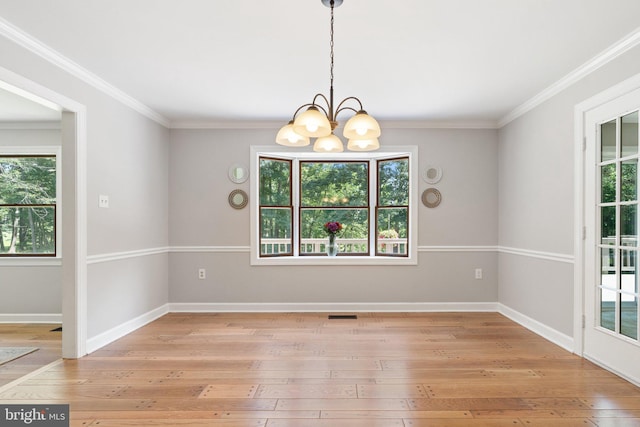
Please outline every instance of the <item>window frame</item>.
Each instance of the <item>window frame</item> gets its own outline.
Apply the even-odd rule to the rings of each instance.
[[[295,238],[294,228],[295,222],[295,208],[293,204],[293,181],[289,183],[289,205],[261,205],[258,199],[258,236],[262,236],[262,230],[261,211],[263,208],[280,209],[287,209],[290,211],[291,221],[290,227],[291,231],[290,246],[291,244],[291,251],[274,254],[258,254],[261,258],[289,256],[294,256]],[[264,159],[274,161],[289,162],[290,177],[293,173],[293,161],[290,159],[275,158],[270,156],[259,156],[259,160]],[[259,175],[259,163],[255,174]],[[258,242],[258,250],[260,253],[260,242]]]
[[[306,209],[338,210],[355,209],[361,209],[366,210],[369,223],[371,220],[371,204],[372,200],[371,195],[371,170],[372,164],[371,160],[364,161],[362,160],[316,159],[312,160],[308,159],[298,159],[297,163],[298,171],[300,178],[297,183],[298,184],[300,197],[296,200],[300,202],[298,209],[298,223],[299,225],[302,217],[302,212]],[[345,163],[366,164],[367,188],[366,205],[348,206],[302,206],[302,171],[303,163]],[[297,233],[297,248],[298,256],[302,257],[313,256],[325,256],[313,254],[299,253],[302,246],[302,232]],[[368,256],[371,252],[371,227],[369,224],[367,238],[367,252],[361,255],[347,254],[341,256]]]
[[[409,236],[412,228],[413,228],[411,220],[410,222],[410,200],[407,201],[409,204],[405,205],[383,205],[380,201],[381,197],[380,188],[381,183],[379,169],[380,171],[380,163],[387,161],[391,161],[404,160],[408,156],[401,156],[397,157],[393,157],[381,159],[378,159],[376,173],[376,186],[375,190],[377,193],[376,199],[377,203],[374,207],[375,213],[375,223],[374,227],[375,232],[373,238],[375,243],[374,248],[376,256],[395,257],[404,258],[409,255],[408,250],[406,255],[381,252],[379,246],[380,241],[379,232],[379,214],[380,210],[391,209],[406,209],[407,213],[407,236]],[[411,173],[412,168],[411,163],[411,158],[409,158],[409,172]],[[410,199],[411,190],[409,190],[409,197]],[[410,187],[411,185],[411,176],[410,178]]]
[[[53,254],[0,254],[0,266],[16,266],[59,265],[62,257],[62,213],[61,209],[62,201],[62,151],[60,146],[0,146],[0,155],[4,157],[54,157],[56,168],[56,193],[54,210],[55,220],[55,249]]]
[[[250,197],[251,265],[297,265],[417,265],[418,249],[417,245],[418,225],[418,146],[405,146],[385,147],[373,152],[318,153],[306,151],[292,152],[290,148],[275,146],[251,146],[250,169]],[[369,201],[376,200],[378,189],[377,168],[370,163],[379,160],[391,160],[407,156],[409,160],[409,179],[408,232],[407,239],[408,251],[406,256],[381,255],[377,253],[377,206],[370,204],[369,209],[370,228],[369,247],[369,254],[328,257],[324,255],[299,255],[300,187],[300,161],[365,161],[369,163]],[[292,161],[292,191],[293,219],[292,238],[294,242],[293,256],[260,256],[260,224],[258,191],[259,187],[259,161],[261,157],[273,158]],[[376,193],[372,198],[371,191]]]

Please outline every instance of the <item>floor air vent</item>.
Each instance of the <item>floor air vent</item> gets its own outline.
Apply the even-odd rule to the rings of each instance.
[[[357,315],[329,315],[328,318],[329,320],[344,319],[357,319]]]

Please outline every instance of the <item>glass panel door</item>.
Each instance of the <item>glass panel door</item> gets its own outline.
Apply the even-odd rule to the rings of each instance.
[[[598,129],[599,139],[599,149],[598,170],[599,183],[598,212],[600,217],[599,226],[600,279],[597,284],[598,290],[597,319],[596,326],[611,334],[637,341],[638,337],[638,190],[638,111],[633,111],[600,124]]]
[[[581,352],[584,357],[635,382],[640,384],[640,351],[638,309],[638,278],[639,274],[638,259],[639,244],[638,239],[638,186],[640,81],[637,86],[622,94],[616,94],[605,101],[598,97],[597,104],[583,111],[584,152],[582,157],[584,169],[584,226],[582,238],[582,260],[576,260],[582,265],[583,291],[582,343]]]

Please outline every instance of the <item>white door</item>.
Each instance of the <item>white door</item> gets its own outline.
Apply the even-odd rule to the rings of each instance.
[[[584,251],[585,258],[584,356],[610,369],[635,382],[640,384],[640,354],[638,304],[639,294],[638,284],[640,269],[638,229],[638,190],[640,182],[638,178],[640,88],[589,111],[585,114],[585,216],[586,234]]]

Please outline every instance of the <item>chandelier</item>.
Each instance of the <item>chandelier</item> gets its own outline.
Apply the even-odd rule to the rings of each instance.
[[[344,0],[321,0],[323,4],[331,9],[330,34],[330,83],[329,98],[320,93],[316,94],[311,102],[300,106],[295,112],[291,121],[280,129],[276,137],[276,142],[281,145],[292,147],[302,147],[310,144],[310,138],[316,138],[312,149],[317,152],[342,152],[344,148],[342,140],[333,133],[338,125],[337,116],[344,111],[351,111],[355,113],[345,124],[343,131],[343,136],[348,139],[347,149],[354,151],[370,151],[378,149],[380,145],[378,139],[381,133],[379,124],[363,108],[361,101],[355,97],[348,97],[343,100],[334,108],[333,84],[334,76],[334,8],[340,6]],[[307,109],[298,115],[303,108]],[[323,100],[323,104],[318,102]]]

